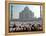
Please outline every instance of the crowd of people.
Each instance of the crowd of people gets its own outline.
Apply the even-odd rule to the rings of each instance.
[[[17,26],[15,23],[13,26],[10,26],[10,32],[24,32],[35,31],[42,31],[42,25],[38,24],[32,24],[34,25],[28,24],[28,26],[26,26],[22,24],[21,26]]]

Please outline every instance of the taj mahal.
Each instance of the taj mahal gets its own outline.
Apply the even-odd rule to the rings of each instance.
[[[24,10],[22,10],[19,14],[19,19],[16,19],[10,20],[16,24],[19,24],[17,25],[24,23],[25,24],[29,23],[31,24],[34,23],[32,24],[36,23],[41,24],[40,20],[41,22],[41,18],[36,18],[35,19],[34,14],[31,10],[30,11],[28,7],[25,7]],[[11,17],[12,17],[12,16],[11,15]]]

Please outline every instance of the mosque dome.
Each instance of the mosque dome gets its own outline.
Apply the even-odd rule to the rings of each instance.
[[[29,8],[27,6],[23,9],[25,10],[29,10]]]
[[[27,6],[23,9],[25,10],[22,10],[19,14],[19,18],[22,19],[27,20],[28,19],[29,20],[33,18],[34,18],[34,14]]]

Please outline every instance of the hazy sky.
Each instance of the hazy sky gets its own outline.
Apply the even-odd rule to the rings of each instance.
[[[29,8],[33,13],[34,11],[34,17],[38,17],[36,18],[40,17],[40,6],[38,5],[26,5],[16,4],[12,4],[13,8],[12,7],[13,11],[12,9],[13,13],[13,18],[16,19],[14,18],[19,18],[19,12],[20,12],[25,9],[23,8],[27,6],[28,8],[29,6]],[[10,4],[10,6],[11,6],[11,5]]]

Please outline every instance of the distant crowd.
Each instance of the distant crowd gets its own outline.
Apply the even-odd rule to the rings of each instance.
[[[9,26],[10,30],[10,32],[24,32],[35,31],[42,31],[43,29],[41,24],[32,24],[34,25],[28,24],[28,26],[26,26],[22,24],[21,26],[17,26],[15,23],[13,26]]]

